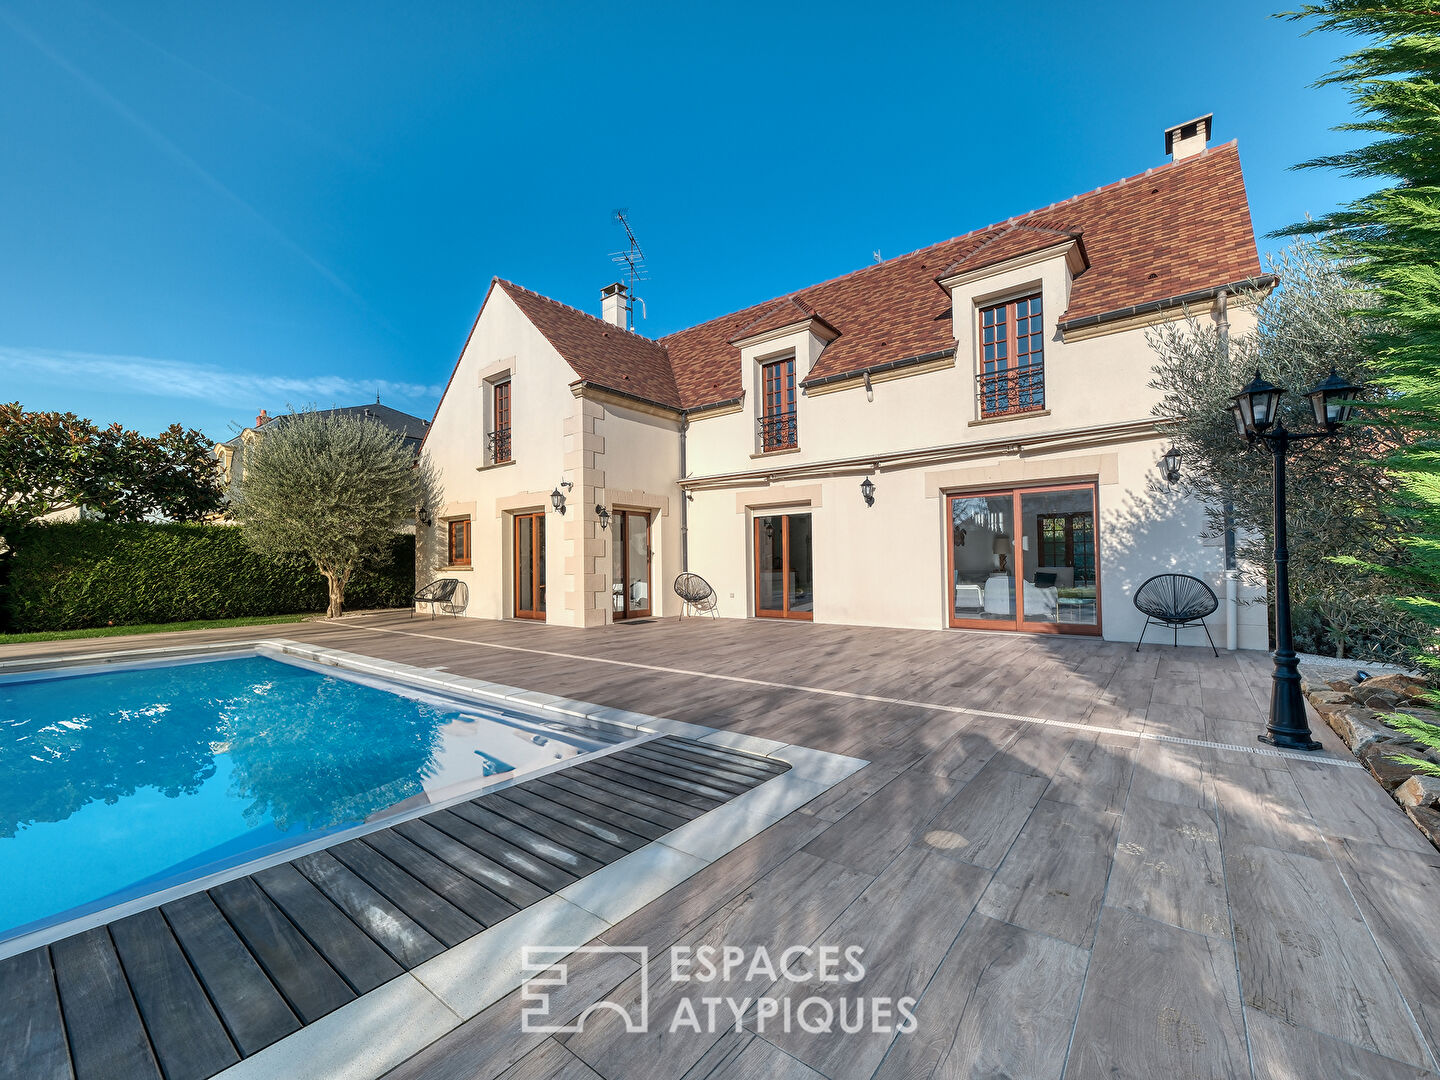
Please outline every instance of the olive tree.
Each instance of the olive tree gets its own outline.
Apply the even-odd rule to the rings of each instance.
[[[312,560],[329,585],[328,618],[341,615],[346,585],[358,568],[382,563],[388,556],[395,535],[414,520],[418,506],[435,504],[438,485],[434,470],[426,458],[418,459],[397,435],[375,419],[306,410],[275,418],[245,450],[240,475],[232,493],[231,511],[252,548],[269,555],[298,555]]]
[[[1263,583],[1271,561],[1273,499],[1270,456],[1259,448],[1246,448],[1228,411],[1230,397],[1258,371],[1288,391],[1281,417],[1290,430],[1305,431],[1315,427],[1305,392],[1325,378],[1332,366],[1355,382],[1370,382],[1375,371],[1364,341],[1374,329],[1373,293],[1314,244],[1299,241],[1271,262],[1278,283],[1271,291],[1252,290],[1237,306],[1253,308],[1255,329],[1226,339],[1212,322],[1191,318],[1161,325],[1148,334],[1157,358],[1150,385],[1163,395],[1153,411],[1182,454],[1181,493],[1202,500],[1212,536],[1225,530],[1227,506],[1233,516],[1240,559]],[[1380,602],[1385,588],[1375,568],[1396,562],[1400,555],[1398,530],[1385,511],[1395,483],[1385,459],[1406,434],[1371,407],[1338,438],[1308,442],[1287,464],[1292,593],[1296,609],[1296,633],[1308,648],[1393,659],[1414,642],[1415,622]]]

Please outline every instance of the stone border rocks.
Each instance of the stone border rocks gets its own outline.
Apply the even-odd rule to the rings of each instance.
[[[1440,850],[1440,778],[1417,774],[1412,767],[1393,760],[1392,755],[1403,754],[1440,763],[1440,751],[1426,748],[1385,723],[1381,714],[1398,712],[1411,715],[1430,723],[1440,724],[1440,712],[1424,704],[1425,683],[1406,674],[1392,673],[1358,682],[1344,677],[1321,682],[1306,678],[1304,685],[1305,696],[1325,722],[1338,734],[1355,756],[1390,794],[1435,847]]]

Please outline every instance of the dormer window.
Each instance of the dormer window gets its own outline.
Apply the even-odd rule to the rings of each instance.
[[[762,364],[761,369],[761,415],[759,421],[759,440],[762,453],[794,448],[798,445],[796,417],[796,387],[795,360],[794,355]]]
[[[506,379],[492,384],[491,389],[492,398],[491,407],[492,426],[488,436],[488,455],[490,464],[502,464],[511,461],[511,424],[512,410],[511,381]]]
[[[981,418],[998,417],[1041,410],[1045,407],[1043,355],[1043,323],[1041,297],[1039,293],[982,308],[979,313],[980,370],[977,376],[979,405]]]

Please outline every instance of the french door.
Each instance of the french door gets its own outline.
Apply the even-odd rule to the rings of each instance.
[[[545,513],[517,514],[514,519],[514,616],[518,618],[545,619]]]
[[[946,587],[949,625],[959,627],[1099,635],[1100,631],[1099,556],[1096,528],[1096,486],[1090,483],[948,495]]]
[[[755,584],[755,614],[760,617],[812,620],[814,599],[811,514],[757,515],[754,520]]]
[[[651,615],[651,578],[650,515],[643,512],[616,510],[612,512],[612,616],[617,620]]]

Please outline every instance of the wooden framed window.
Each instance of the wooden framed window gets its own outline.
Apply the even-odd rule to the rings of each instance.
[[[759,423],[760,444],[763,452],[792,448],[797,445],[795,360],[792,356],[761,365],[762,411]]]
[[[981,308],[979,315],[980,371],[977,378],[981,417],[991,417],[1041,410],[1045,407],[1043,356],[1043,313],[1040,293]]]
[[[491,464],[498,464],[511,461],[512,382],[508,379],[492,385],[492,429],[489,436],[489,448]]]
[[[471,521],[468,518],[448,521],[448,564],[454,566],[467,566],[471,564]]]

